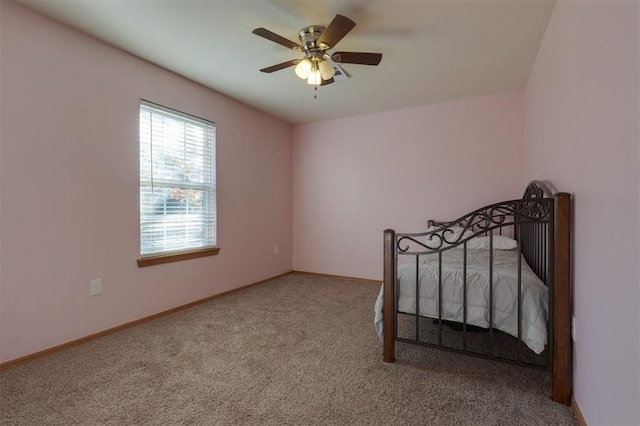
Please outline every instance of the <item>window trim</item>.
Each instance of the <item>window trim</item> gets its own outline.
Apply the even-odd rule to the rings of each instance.
[[[182,250],[174,252],[147,256],[137,259],[138,268],[162,264],[203,257],[216,255],[220,252],[220,247],[208,247],[189,250]]]

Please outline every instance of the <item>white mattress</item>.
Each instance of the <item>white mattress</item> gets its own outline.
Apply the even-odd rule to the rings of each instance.
[[[494,250],[493,288],[494,300],[493,327],[516,337],[518,336],[517,315],[518,276],[517,250]],[[522,341],[538,355],[543,351],[547,342],[548,290],[522,258]],[[467,250],[467,324],[489,328],[489,250]],[[442,253],[442,316],[443,320],[463,322],[463,249],[453,249]],[[420,286],[419,315],[438,319],[438,254],[421,256],[418,267]],[[412,314],[416,312],[416,262],[398,266],[398,282],[399,288],[398,311]],[[382,338],[382,302],[383,290],[381,289],[375,308],[374,326]]]

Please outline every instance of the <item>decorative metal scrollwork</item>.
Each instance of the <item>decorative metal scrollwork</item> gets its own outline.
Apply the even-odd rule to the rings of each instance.
[[[549,215],[551,203],[540,201],[552,197],[552,194],[547,186],[540,182],[531,182],[527,187],[524,193],[519,214],[530,219],[541,219],[545,218]]]
[[[533,183],[528,186],[523,199],[493,204],[474,211],[452,222],[436,223],[437,229],[428,232],[405,234],[396,233],[396,249],[398,253],[406,254],[431,253],[446,250],[453,246],[460,245],[466,240],[478,235],[485,234],[491,230],[507,226],[528,223],[544,223],[551,220],[550,214],[554,200],[545,196],[549,193],[547,188],[537,183]],[[419,249],[417,251],[411,247]]]
[[[545,198],[545,188],[542,187],[540,183],[536,182],[532,182],[526,188],[522,198],[525,199],[536,199]]]

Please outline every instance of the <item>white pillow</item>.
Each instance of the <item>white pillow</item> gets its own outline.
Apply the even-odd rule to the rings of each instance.
[[[437,250],[441,248],[445,248],[451,246],[460,241],[473,235],[473,232],[469,230],[465,231],[463,227],[452,226],[452,227],[445,228],[441,231],[426,235],[425,238],[425,244],[430,248]],[[427,229],[427,232],[435,231],[442,228],[437,226],[432,226]],[[444,236],[442,239],[442,246],[440,242],[444,232]]]
[[[517,247],[517,241],[511,238],[505,236],[499,235],[494,235],[493,238],[493,249],[498,250],[509,250]],[[490,249],[490,237],[486,236],[481,236],[470,239],[467,243],[467,249]],[[463,248],[463,246],[461,245],[455,248]]]

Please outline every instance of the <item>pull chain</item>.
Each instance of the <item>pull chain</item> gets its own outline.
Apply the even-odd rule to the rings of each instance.
[[[314,99],[317,99],[317,86],[314,86]]]

